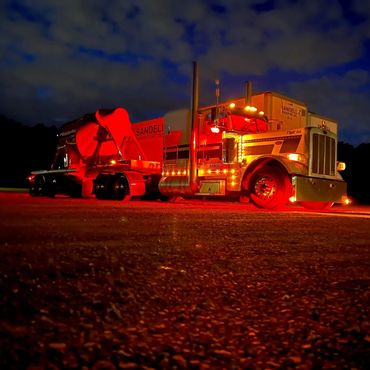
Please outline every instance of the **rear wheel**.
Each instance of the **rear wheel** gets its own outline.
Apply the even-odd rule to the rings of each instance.
[[[94,191],[96,198],[100,200],[107,199],[108,199],[108,176],[103,174],[99,174],[95,180],[94,183]]]
[[[252,174],[249,184],[248,190],[251,201],[259,208],[276,209],[281,207],[288,202],[289,197],[291,193],[291,183],[288,175],[284,170],[277,167],[269,166],[265,166]]]
[[[30,188],[30,195],[33,196],[38,197],[36,196],[41,196],[45,195],[46,182],[44,176],[38,175],[39,176],[35,176],[34,181]]]
[[[45,183],[45,189],[44,191],[45,195],[51,198],[54,198],[55,196],[57,191],[56,186],[56,179],[49,179],[49,181]]]
[[[303,201],[299,203],[305,208],[311,210],[325,210],[330,209],[333,205],[335,203],[331,202],[315,201]]]
[[[114,177],[112,187],[112,198],[115,200],[120,200],[127,201],[131,199],[131,197],[129,193],[129,187],[128,182],[125,176],[117,174]]]
[[[127,201],[131,199],[128,182],[126,177],[122,174],[117,174],[113,175],[109,174],[99,174],[94,182],[94,192],[97,199],[102,200],[120,200]]]

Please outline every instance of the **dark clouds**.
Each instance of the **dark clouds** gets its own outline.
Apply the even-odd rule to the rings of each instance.
[[[217,0],[211,1],[135,0],[89,1],[65,0],[1,1],[0,48],[0,112],[23,122],[32,123],[41,121],[51,123],[66,121],[101,107],[124,106],[137,119],[158,115],[188,103],[191,60],[198,59],[201,67],[203,101],[208,104],[212,99],[212,80],[222,77],[223,97],[239,96],[243,94],[243,84],[246,79],[254,79],[258,89],[273,89],[305,101],[311,110],[339,119],[344,138],[353,141],[370,141],[370,119],[366,108],[370,101],[369,73],[370,45],[370,4],[361,0],[344,1],[284,0]]]

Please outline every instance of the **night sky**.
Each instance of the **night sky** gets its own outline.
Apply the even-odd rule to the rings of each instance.
[[[201,79],[201,104],[214,104],[214,79],[221,79],[221,94],[224,99],[244,96],[244,81],[253,80],[255,91],[269,90],[276,91],[306,102],[310,110],[337,119],[340,125],[340,140],[354,144],[370,141],[370,2],[363,0],[243,0],[104,0],[28,0],[20,1],[2,0],[0,6],[0,114],[26,124],[44,123],[58,125],[103,107],[107,108],[122,106],[128,110],[133,121],[159,116],[170,110],[189,106],[191,63],[194,59],[199,62]]]

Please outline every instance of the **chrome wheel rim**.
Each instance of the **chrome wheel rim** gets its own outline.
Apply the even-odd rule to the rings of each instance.
[[[272,177],[268,176],[263,176],[258,179],[255,183],[254,188],[254,192],[256,196],[260,199],[265,200],[269,200],[273,199],[276,195],[277,191],[277,185],[275,181]]]

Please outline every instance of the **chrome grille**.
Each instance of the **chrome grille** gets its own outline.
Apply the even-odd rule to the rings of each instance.
[[[330,137],[326,135],[314,133],[312,136],[312,157],[311,170],[312,174],[320,175],[335,176],[336,166],[336,143],[335,139]]]

